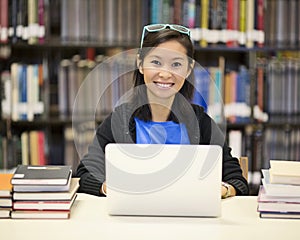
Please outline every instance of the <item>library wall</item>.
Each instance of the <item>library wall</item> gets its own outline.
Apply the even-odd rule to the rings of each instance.
[[[80,159],[73,140],[73,134],[80,135],[80,152],[86,151],[86,147],[93,137],[95,127],[112,110],[120,96],[130,88],[131,84],[129,77],[107,90],[97,107],[95,121],[84,124],[74,133],[72,129],[72,114],[75,97],[86,76],[92,72],[103,79],[111,79],[135,60],[128,50],[138,48],[143,25],[154,23],[168,23],[181,24],[190,28],[195,47],[195,60],[202,66],[195,68],[196,87],[202,89],[200,97],[195,95],[193,102],[201,104],[212,117],[222,126],[226,125],[227,138],[235,156],[249,156],[249,181],[255,185],[260,184],[260,168],[267,168],[270,159],[300,160],[300,93],[300,29],[299,18],[300,2],[295,0],[148,0],[144,1],[136,0],[82,0],[1,0],[0,21],[1,122],[0,150],[0,170],[11,169],[20,163],[27,164],[72,164],[74,171]],[[124,61],[110,62],[110,57],[125,51]],[[91,91],[86,101],[97,101],[97,93]],[[82,107],[83,114],[91,114],[93,110]],[[103,80],[96,87],[100,89],[108,83]],[[100,63],[107,70],[105,74],[101,72]],[[219,92],[222,98],[217,98]]]

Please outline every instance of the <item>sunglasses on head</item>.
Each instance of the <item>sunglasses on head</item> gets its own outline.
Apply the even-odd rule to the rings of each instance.
[[[163,30],[167,28],[174,30],[187,35],[190,36],[190,30],[187,28],[183,26],[174,24],[153,24],[145,26],[144,26],[142,34],[140,48],[142,48],[145,35],[146,31],[151,32],[155,32]]]

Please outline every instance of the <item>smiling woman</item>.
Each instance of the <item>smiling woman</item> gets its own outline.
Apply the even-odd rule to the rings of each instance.
[[[165,89],[170,89],[174,90],[172,96],[181,89],[183,85],[186,78],[191,72],[192,67],[188,65],[188,58],[186,54],[186,50],[181,44],[174,40],[172,40],[161,44],[160,43],[159,47],[153,49],[144,59],[143,64],[138,58],[138,64],[140,73],[144,75],[144,81],[147,86],[151,87],[150,83],[152,83],[160,88]]]
[[[141,42],[141,47],[137,55],[136,68],[134,72],[134,86],[130,100],[116,107],[114,111],[103,121],[97,129],[95,138],[89,149],[88,153],[84,156],[77,170],[77,174],[80,178],[80,187],[79,191],[100,196],[106,195],[105,154],[106,144],[113,143],[161,144],[189,144],[218,145],[222,147],[223,153],[222,186],[222,197],[248,194],[248,185],[246,179],[242,176],[242,172],[237,158],[233,157],[222,132],[215,122],[205,113],[203,108],[190,102],[194,94],[193,77],[194,62],[193,58],[194,50],[189,30],[183,26],[166,24],[156,24],[144,27]],[[177,189],[182,193],[185,189]],[[193,191],[201,191],[201,189],[193,189]]]
[[[166,121],[168,117],[175,95],[183,86],[186,78],[191,72],[192,67],[188,65],[188,58],[186,55],[186,49],[181,44],[174,40],[169,41],[161,44],[157,48],[153,48],[145,58],[143,62],[138,59],[137,63],[139,67],[139,72],[144,75],[144,81],[147,87],[147,96],[150,104],[152,115],[152,121]]]

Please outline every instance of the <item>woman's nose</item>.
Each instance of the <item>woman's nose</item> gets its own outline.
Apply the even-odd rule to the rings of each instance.
[[[168,69],[161,69],[159,73],[159,77],[164,78],[169,78],[173,75],[172,74]]]

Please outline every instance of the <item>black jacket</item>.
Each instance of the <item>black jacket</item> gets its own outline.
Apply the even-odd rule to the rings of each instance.
[[[82,192],[95,195],[100,196],[100,189],[102,184],[105,180],[105,146],[109,143],[135,143],[136,134],[135,122],[132,115],[137,106],[134,106],[129,103],[125,103],[117,107],[97,128],[95,137],[92,143],[89,147],[88,152],[81,161],[77,169],[77,176],[80,177],[80,185],[79,192]],[[176,115],[176,121],[184,123],[186,125],[191,144],[213,144],[220,145],[223,149],[222,180],[230,184],[236,189],[237,195],[248,195],[249,191],[247,181],[243,178],[241,169],[237,158],[231,156],[231,149],[226,145],[225,136],[217,125],[203,110],[203,108],[197,105],[189,104],[180,110],[176,109],[171,109],[175,117]]]

